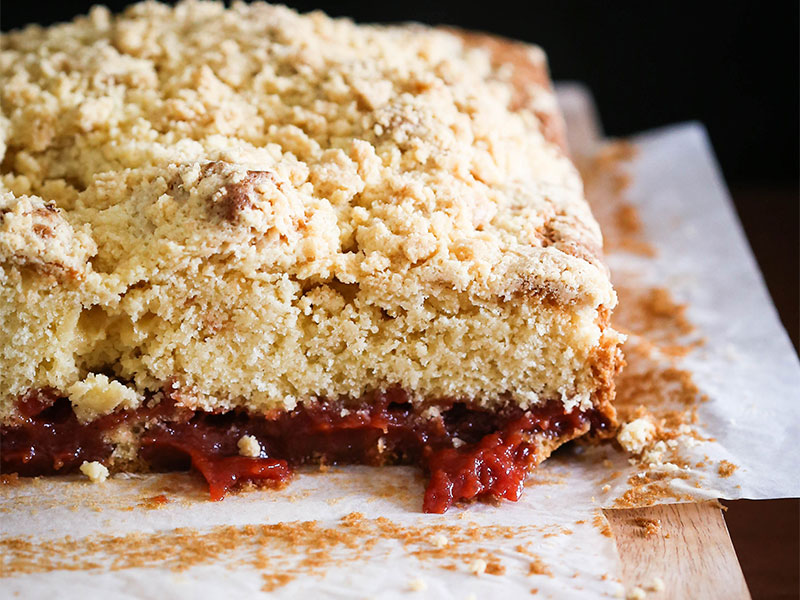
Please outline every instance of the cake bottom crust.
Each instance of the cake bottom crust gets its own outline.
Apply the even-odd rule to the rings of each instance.
[[[355,404],[351,401],[320,401],[300,406],[290,412],[256,415],[239,410],[218,414],[187,409],[167,393],[137,409],[116,412],[87,423],[79,422],[68,400],[49,390],[32,391],[18,401],[19,420],[3,427],[0,442],[0,471],[27,476],[74,472],[86,461],[99,461],[117,471],[167,471],[194,468],[208,481],[211,500],[220,500],[232,489],[244,483],[279,485],[291,479],[293,466],[305,464],[405,464],[421,466],[430,476],[423,503],[424,512],[443,513],[455,502],[491,498],[519,499],[526,475],[558,446],[590,431],[599,438],[610,434],[615,424],[613,407],[603,402],[588,410],[565,412],[563,402],[554,400],[526,410],[512,404],[493,412],[450,399],[416,407],[402,389],[392,389],[370,394]],[[257,449],[254,456],[241,456],[239,444],[244,437]]]

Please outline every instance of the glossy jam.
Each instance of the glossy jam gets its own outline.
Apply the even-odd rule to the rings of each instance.
[[[2,428],[0,467],[4,473],[15,472],[25,476],[74,471],[85,461],[107,461],[113,449],[105,436],[123,423],[142,429],[139,456],[157,470],[175,470],[193,467],[207,480],[212,500],[220,500],[231,489],[244,482],[280,484],[291,478],[292,466],[323,461],[332,464],[417,464],[431,474],[422,509],[441,514],[455,502],[476,498],[495,497],[517,500],[522,492],[524,479],[531,467],[539,462],[541,441],[547,438],[569,438],[589,425],[600,431],[609,425],[600,413],[564,413],[561,403],[552,402],[526,412],[514,406],[495,413],[453,402],[441,402],[439,417],[426,418],[414,409],[402,389],[381,392],[364,399],[357,407],[336,402],[304,406],[290,412],[264,416],[235,411],[222,414],[189,411],[166,399],[153,407],[115,413],[88,424],[79,424],[67,400],[45,390],[23,397],[19,402],[20,421]],[[244,434],[256,437],[263,448],[260,458],[239,456],[237,442]]]

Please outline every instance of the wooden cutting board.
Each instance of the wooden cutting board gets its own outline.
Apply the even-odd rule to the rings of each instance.
[[[716,599],[735,600],[751,598],[719,504],[715,502],[672,504],[635,509],[610,509],[604,511],[610,524],[622,565],[623,582],[631,599],[637,596],[632,591],[636,586],[647,592],[646,599]],[[653,584],[658,578],[663,584],[663,590],[655,591]]]

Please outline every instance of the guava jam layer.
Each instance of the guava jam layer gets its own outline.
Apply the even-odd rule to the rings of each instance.
[[[159,402],[149,401],[136,410],[118,411],[85,424],[77,420],[69,401],[51,390],[35,390],[18,400],[19,419],[3,427],[0,439],[0,470],[30,476],[75,472],[84,461],[99,461],[115,468],[114,433],[126,427],[138,442],[138,455],[126,461],[159,471],[195,469],[207,480],[212,500],[219,500],[242,483],[282,485],[292,477],[293,467],[305,464],[407,464],[420,466],[430,475],[423,502],[424,512],[443,513],[456,502],[491,498],[520,499],[526,475],[558,445],[592,430],[601,435],[610,429],[613,418],[598,410],[566,412],[561,401],[553,401],[525,410],[513,405],[493,411],[450,399],[415,407],[403,390],[393,389],[371,393],[357,401],[318,401],[301,405],[291,411],[262,415],[239,410],[222,413],[189,410],[165,394]],[[261,449],[259,457],[240,456],[238,443],[244,435],[256,438]]]

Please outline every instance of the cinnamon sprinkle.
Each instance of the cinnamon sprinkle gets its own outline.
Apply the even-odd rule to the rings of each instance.
[[[367,519],[360,512],[345,515],[337,524],[325,525],[317,521],[237,526],[219,526],[203,531],[188,528],[152,533],[138,533],[119,536],[96,535],[81,539],[70,537],[41,541],[26,537],[0,539],[0,553],[5,558],[0,565],[0,577],[60,570],[115,570],[159,567],[174,571],[183,571],[196,566],[227,563],[247,566],[260,572],[264,591],[276,590],[301,576],[322,577],[331,568],[391,552],[388,540],[399,542],[407,553],[427,565],[467,572],[478,561],[485,565],[484,574],[501,577],[509,568],[490,551],[491,543],[529,536],[540,528],[532,526],[500,526],[441,524],[400,525],[386,518]],[[540,574],[552,574],[536,556],[524,565]],[[448,540],[447,548],[441,545],[442,536]],[[522,556],[531,557],[527,549]]]

